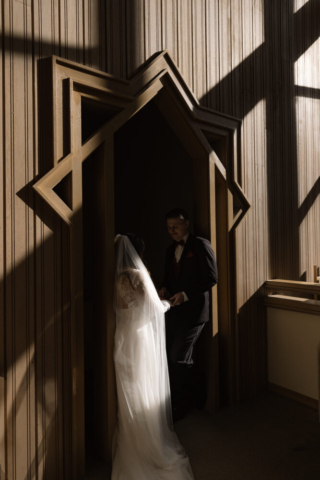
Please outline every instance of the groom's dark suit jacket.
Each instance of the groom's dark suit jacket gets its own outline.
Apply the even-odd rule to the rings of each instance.
[[[213,250],[209,241],[203,238],[194,236],[190,234],[184,247],[181,258],[179,262],[179,272],[176,276],[174,265],[174,257],[176,245],[172,244],[167,250],[165,264],[165,274],[164,285],[168,290],[171,296],[179,292],[185,292],[189,300],[169,310],[168,315],[174,315],[190,325],[195,325],[209,321],[209,292],[213,286],[217,283],[218,278],[217,267]]]

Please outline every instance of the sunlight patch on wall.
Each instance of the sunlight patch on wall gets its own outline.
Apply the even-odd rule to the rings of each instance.
[[[264,22],[264,0],[255,0],[255,2],[235,2],[230,9],[230,2],[220,2],[221,5],[218,10],[213,7],[214,2],[209,2],[208,12],[209,12],[207,28],[208,32],[207,44],[208,68],[207,87],[208,91],[213,88],[218,84],[226,80],[229,75],[252,55],[258,51],[265,41]]]
[[[242,124],[242,136],[241,145],[243,188],[253,207],[248,213],[246,220],[241,228],[246,228],[247,241],[245,243],[245,257],[248,259],[252,257],[254,262],[258,262],[260,258],[267,258],[269,249],[269,229],[266,220],[268,217],[268,193],[267,188],[268,184],[267,171],[267,140],[266,117],[266,100],[262,99],[245,117]],[[247,291],[240,294],[250,296],[254,295],[256,288],[253,281],[240,282]],[[263,278],[266,274],[262,270],[258,273],[257,281],[260,285],[264,282]],[[246,260],[242,260],[245,264]]]
[[[297,153],[297,157],[299,181],[299,189],[298,204],[300,208],[306,200],[308,195],[310,195],[315,184],[318,180],[320,176],[320,164],[319,160],[320,150],[320,139],[319,135],[320,125],[320,100],[302,97],[296,97],[296,105]],[[313,203],[310,197],[309,206],[311,207]],[[312,197],[315,201],[315,192]]]
[[[241,30],[237,33],[233,27],[232,34],[233,39],[232,52],[232,67],[235,68],[242,62],[259,49],[259,48],[265,41],[265,34],[264,30],[265,26],[264,11],[264,0],[259,0],[252,2],[242,2],[242,9],[240,19],[242,18]],[[239,49],[239,45],[241,45],[242,58],[235,58],[235,49]],[[237,15],[236,9],[232,5],[233,21],[237,21],[236,17]]]
[[[267,160],[267,152],[266,147],[267,143],[266,116],[266,100],[262,98],[255,106],[243,119],[242,130],[245,139],[242,142],[242,149],[243,147],[242,155],[245,160],[243,163],[244,167],[247,171],[242,171],[242,177],[244,180],[244,189],[248,195],[248,190],[254,189],[256,186],[255,182],[252,182],[252,169],[256,166],[266,168]],[[250,192],[250,199],[253,192]]]
[[[319,240],[318,236],[313,235],[315,231],[320,231],[320,164],[319,160],[320,150],[320,139],[319,135],[320,125],[320,99],[308,98],[301,96],[296,98],[297,152],[298,184],[298,208],[300,247],[300,271],[302,275],[306,272],[306,281],[313,281],[313,265],[320,263],[320,260],[317,253]]]
[[[293,13],[295,13],[301,9],[306,3],[308,3],[309,0],[294,0]]]
[[[316,88],[320,89],[319,61],[320,55],[320,38],[318,38],[310,47],[295,63],[294,69],[295,71],[295,84],[301,86],[311,88]]]

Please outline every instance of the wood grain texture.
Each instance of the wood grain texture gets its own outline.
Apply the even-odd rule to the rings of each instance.
[[[179,0],[161,0],[160,25],[158,18],[152,26],[159,31],[162,48],[167,48],[202,105],[242,118],[241,141],[242,170],[240,176],[244,190],[252,203],[252,210],[238,229],[236,236],[239,346],[240,378],[240,398],[246,398],[266,387],[266,356],[265,327],[262,311],[263,283],[268,278],[301,279],[312,280],[312,262],[319,264],[320,248],[316,240],[319,229],[320,188],[318,155],[320,142],[317,134],[319,122],[319,87],[316,83],[319,76],[319,41],[318,2],[311,0],[307,2],[284,2],[213,0],[186,2]],[[147,43],[140,40],[131,44],[126,54],[130,67],[127,73],[129,78],[138,64],[133,59],[148,57],[146,50]],[[150,29],[151,17],[146,16],[144,23],[136,22],[135,37],[143,40],[144,31]],[[146,0],[139,5],[149,11],[153,2]],[[301,87],[295,87],[299,76]],[[137,31],[140,24],[141,36]]]
[[[200,106],[196,98],[188,88],[168,53],[164,51],[150,62],[129,82],[57,57],[51,57],[41,63],[43,75],[51,89],[46,98],[53,102],[53,117],[48,124],[47,145],[53,144],[53,168],[32,186],[53,210],[71,227],[71,300],[72,424],[72,443],[74,471],[81,475],[84,457],[83,402],[83,350],[90,351],[84,347],[82,318],[83,308],[88,313],[90,298],[88,280],[90,274],[85,275],[86,300],[82,300],[83,257],[85,259],[87,272],[90,264],[95,265],[89,259],[91,250],[97,252],[97,248],[90,248],[88,233],[97,225],[101,226],[107,221],[106,227],[111,250],[105,253],[108,260],[110,275],[113,253],[113,199],[111,186],[105,188],[111,194],[108,202],[108,215],[101,213],[101,219],[93,222],[91,227],[82,225],[86,240],[86,252],[83,256],[81,247],[82,211],[89,212],[87,200],[82,200],[82,189],[87,199],[94,199],[90,190],[95,190],[93,182],[98,184],[97,178],[114,182],[112,168],[108,175],[97,174],[90,184],[85,182],[91,175],[87,167],[98,162],[97,157],[87,164],[87,158],[104,143],[108,141],[107,154],[112,157],[112,135],[137,112],[153,98],[157,96],[156,102],[164,117],[186,149],[194,157],[194,205],[196,209],[195,222],[196,231],[202,236],[209,237],[211,228],[213,246],[218,252],[218,268],[224,273],[225,282],[220,282],[218,306],[215,288],[213,294],[213,310],[222,328],[220,338],[224,337],[227,370],[224,374],[229,398],[235,395],[233,342],[234,316],[229,322],[230,310],[234,310],[235,299],[229,292],[229,249],[228,244],[229,230],[234,228],[233,196],[237,201],[241,212],[235,216],[237,222],[250,206],[237,181],[234,152],[238,151],[237,140],[240,124],[238,120],[227,115],[217,113]],[[107,351],[109,356],[107,372],[98,377],[103,385],[108,381],[108,391],[102,388],[99,398],[103,413],[99,419],[99,427],[101,442],[100,448],[106,458],[111,458],[111,436],[114,425],[116,406],[112,398],[115,391],[113,377],[112,348],[113,336],[110,330],[115,321],[110,314],[105,318],[106,309],[101,310],[101,332],[105,332],[105,322],[110,323],[106,338],[103,333],[99,338],[104,359]],[[87,120],[80,108],[84,88],[84,101],[88,101],[88,89],[92,89],[97,100],[104,101],[105,91],[112,95],[112,106],[118,101],[118,114],[110,121],[101,125],[94,135],[83,137],[81,120]],[[207,362],[205,366],[212,388],[208,403],[213,410],[217,408],[218,393],[217,365],[217,351],[212,352],[213,345],[209,342],[206,349]],[[217,209],[220,215],[219,230],[222,235],[215,248],[216,226],[215,219],[215,208],[211,208],[215,203],[214,175],[210,180],[212,189],[208,190],[209,163],[221,173],[221,181],[218,186],[221,198],[225,198],[227,217],[222,209]],[[66,218],[65,210],[61,210],[62,197],[58,196],[57,186],[70,177],[72,195],[67,202],[73,210],[70,218]],[[61,123],[70,125],[71,135],[71,153],[59,162],[59,149],[55,146],[61,144],[60,138],[64,133]],[[212,150],[210,143],[210,132],[219,136],[224,145],[220,150],[226,153],[222,156],[225,167]],[[103,286],[105,282],[101,274],[95,289],[107,303],[108,310],[112,308],[112,298],[107,299]],[[70,75],[67,84],[71,101],[68,96],[64,97],[63,84],[67,81],[62,73]],[[81,162],[86,162],[83,186],[79,169]],[[124,87],[133,92],[133,96],[123,94]],[[56,114],[59,109],[67,118],[63,120]],[[107,244],[97,232],[101,245]],[[121,110],[124,98],[127,102],[126,108]],[[207,130],[208,140],[202,130],[202,125]],[[226,195],[226,181],[231,192]],[[104,348],[102,343],[106,339],[109,345]],[[83,121],[83,127],[88,129],[88,122]],[[100,315],[94,314],[96,324]],[[112,285],[112,278],[108,279],[107,284]],[[222,319],[216,313],[223,311]],[[89,138],[83,144],[82,138]],[[100,162],[105,161],[100,154]],[[91,206],[93,211],[97,211],[96,207]],[[135,211],[141,211],[137,205]]]
[[[105,2],[99,1],[54,0],[26,1],[5,0],[1,3],[0,26],[2,34],[0,56],[4,74],[0,81],[1,94],[0,143],[1,166],[0,171],[0,310],[0,477],[18,480],[28,478],[70,478],[71,438],[69,425],[71,400],[70,361],[70,286],[68,230],[57,216],[34,196],[32,185],[38,174],[43,175],[52,165],[53,160],[42,135],[45,128],[42,108],[46,99],[40,88],[44,80],[38,68],[38,59],[55,54],[102,69],[106,69],[105,12]],[[88,12],[84,18],[84,8]]]
[[[46,96],[38,90],[43,82],[38,66],[38,59],[55,54],[130,79],[139,66],[157,51],[167,48],[201,105],[242,119],[240,137],[241,183],[253,207],[235,233],[236,248],[238,376],[240,399],[248,398],[266,387],[265,323],[263,315],[263,283],[270,278],[313,281],[313,265],[320,265],[320,166],[319,161],[320,139],[319,2],[315,0],[278,1],[228,0],[93,0],[43,0],[25,1],[3,0],[1,4],[0,27],[2,31],[0,57],[4,75],[0,78],[0,216],[0,382],[3,369],[6,376],[0,387],[0,462],[9,479],[32,478],[70,478],[69,463],[71,442],[68,424],[71,401],[68,342],[70,313],[67,228],[32,193],[32,182],[51,168],[53,160],[43,140],[43,104]],[[7,431],[5,438],[1,427],[6,411]]]
[[[6,342],[5,335],[5,288],[3,279],[5,275],[5,222],[1,221],[0,226],[0,353],[0,433],[0,475],[3,476],[6,469],[6,437],[4,433],[5,431],[6,418],[5,403],[5,346]],[[4,219],[5,210],[4,191],[5,187],[4,182],[5,176],[4,159],[5,155],[4,144],[4,117],[2,114],[0,117],[0,175],[0,213],[1,219]],[[2,75],[0,75],[0,89],[1,93],[0,98],[0,111],[3,112],[4,106],[3,89],[4,83],[4,79]],[[4,51],[3,38],[1,35],[0,44],[0,64],[3,65],[4,59]],[[0,15],[0,30],[3,31],[3,15]]]

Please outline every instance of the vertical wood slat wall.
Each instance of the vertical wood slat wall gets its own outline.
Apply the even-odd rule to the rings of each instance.
[[[68,232],[58,219],[33,196],[30,184],[51,167],[45,163],[38,113],[46,99],[39,97],[38,59],[54,54],[127,78],[155,52],[167,48],[202,105],[239,117],[243,122],[241,134],[242,180],[244,190],[253,206],[236,232],[240,388],[241,398],[246,398],[264,388],[266,371],[265,356],[265,327],[261,302],[261,286],[267,278],[305,279],[312,282],[312,264],[320,265],[320,202],[319,121],[320,117],[319,26],[320,7],[318,0],[270,0],[82,0],[2,0],[0,9],[1,44],[0,55],[3,75],[0,79],[0,154],[1,158],[0,179],[0,396],[5,385],[6,404],[0,403],[0,462],[9,479],[45,478],[69,478],[70,430],[68,426],[70,395],[68,338],[69,312]]]
[[[0,53],[3,76],[1,74],[0,117],[1,134],[0,203],[1,220],[0,233],[0,414],[0,477],[18,480],[40,478],[71,479],[71,431],[70,424],[71,384],[69,363],[70,355],[70,311],[69,232],[59,219],[33,195],[32,183],[52,166],[46,160],[46,146],[41,139],[42,125],[38,124],[41,111],[50,98],[41,98],[39,87],[42,79],[37,60],[55,54],[102,70],[106,70],[105,13],[105,2],[97,0],[40,0],[3,0],[0,7],[1,43]],[[1,377],[5,371],[5,382]]]

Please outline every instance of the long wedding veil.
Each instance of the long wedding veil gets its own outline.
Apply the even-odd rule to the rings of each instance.
[[[128,237],[120,234],[116,239],[116,259],[114,305],[117,323],[114,352],[118,400],[118,423],[114,445],[114,456],[112,480],[119,480],[123,478],[138,479],[192,480],[193,477],[187,456],[173,431],[170,396],[170,391],[165,342],[165,324],[164,315],[169,306],[168,302],[161,302],[148,272],[139,255]]]
[[[127,372],[132,371],[134,379],[139,382],[139,393],[142,397],[145,393],[146,398],[141,398],[142,405],[150,403],[149,392],[144,390],[142,383],[148,378],[154,389],[154,402],[158,402],[157,406],[162,410],[163,419],[172,430],[172,422],[169,381],[165,343],[165,330],[164,313],[169,308],[169,304],[160,300],[149,273],[139,255],[136,251],[129,238],[125,235],[118,235],[116,243],[116,260],[114,305],[118,328],[123,335],[121,346],[127,346],[126,355],[121,358],[121,365],[127,368]],[[132,305],[129,301],[129,308],[123,309],[123,293],[119,287],[119,283],[124,277],[132,295]],[[128,375],[125,382],[128,390]],[[131,386],[136,389],[137,384]]]

